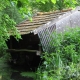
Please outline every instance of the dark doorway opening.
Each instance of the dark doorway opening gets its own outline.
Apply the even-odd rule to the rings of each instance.
[[[41,61],[40,55],[36,55],[36,51],[41,51],[40,47],[41,49],[40,45],[39,47],[40,41],[38,37],[38,35],[35,35],[31,33],[32,34],[21,35],[22,39],[18,41],[12,36],[9,38],[11,39],[6,42],[8,46],[8,48],[11,50],[9,51],[11,55],[11,59],[9,63],[10,64],[12,68],[21,70],[30,71],[36,71],[36,70],[39,65]],[[27,49],[31,51],[24,51],[24,48],[26,50]],[[14,49],[18,51],[16,51],[14,51],[10,49]],[[22,50],[23,48],[23,52]],[[21,50],[19,51],[17,50]]]
[[[36,71],[39,65],[40,65],[41,59],[39,55],[38,57],[35,53],[33,54],[19,54],[17,58],[17,56],[18,55],[12,55],[11,60],[9,63],[10,64],[12,69],[15,69],[25,71]],[[13,58],[13,56],[16,57],[16,58]]]

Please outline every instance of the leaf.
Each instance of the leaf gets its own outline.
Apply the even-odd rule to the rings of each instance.
[[[40,2],[40,0],[36,0],[36,2]]]
[[[39,3],[40,2],[42,2],[44,4],[45,4],[46,0],[37,0],[35,1]]]
[[[56,0],[51,0],[51,2],[55,4],[56,2]]]
[[[44,4],[45,4],[45,1],[44,0],[40,1]]]

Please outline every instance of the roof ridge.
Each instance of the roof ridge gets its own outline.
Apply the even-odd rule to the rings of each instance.
[[[50,14],[53,13],[51,14],[61,12],[71,11],[73,9],[69,8],[67,9],[59,10],[47,12],[37,12],[37,15],[43,15]]]
[[[34,18],[38,16],[44,15],[42,16],[46,15],[59,13],[64,12],[71,11],[73,9],[70,8],[68,9],[59,10],[47,12],[38,12],[37,11],[36,16],[31,17]],[[21,24],[26,22],[27,21],[31,21],[29,19],[25,19],[25,20],[16,25],[17,26]]]

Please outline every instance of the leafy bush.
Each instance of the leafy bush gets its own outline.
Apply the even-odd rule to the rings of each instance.
[[[52,33],[53,40],[50,42],[51,46],[53,46],[53,52],[51,53],[47,53],[47,52],[42,55],[42,58],[46,61],[44,61],[42,66],[39,68],[38,67],[37,74],[37,80],[80,80],[80,67],[79,69],[80,63],[80,53],[79,55],[80,51],[80,28],[76,27],[77,28],[72,28],[64,32],[60,33],[55,33],[57,32]]]

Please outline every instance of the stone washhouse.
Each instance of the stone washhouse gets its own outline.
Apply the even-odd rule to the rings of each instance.
[[[48,52],[50,51],[50,47],[51,47],[49,44],[49,43],[51,40],[50,35],[54,30],[58,32],[65,31],[65,30],[67,26],[71,27],[80,26],[80,9],[78,6],[75,10],[67,9],[61,11],[47,12],[41,13],[43,12],[38,12],[34,17],[33,15],[32,21],[28,20],[26,20],[17,25],[16,27],[21,35],[22,39],[21,38],[18,42],[13,36],[9,37],[11,38],[6,42],[8,46],[8,50],[6,51],[10,52],[10,53],[12,57],[12,62],[15,64],[20,66],[21,65],[25,65],[23,66],[27,68],[28,69],[32,69],[30,68],[36,69],[39,65],[41,61],[40,56],[42,51],[43,52]]]

